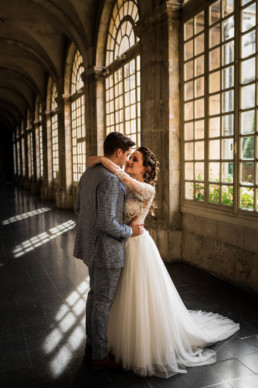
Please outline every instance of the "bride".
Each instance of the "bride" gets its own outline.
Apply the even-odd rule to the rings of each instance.
[[[216,354],[214,350],[204,348],[231,336],[239,330],[239,325],[227,318],[210,312],[196,311],[188,311],[184,305],[168,273],[157,248],[149,233],[145,230],[143,234],[129,238],[125,245],[125,265],[121,275],[116,295],[110,313],[108,329],[108,345],[117,362],[122,364],[124,370],[131,370],[141,376],[148,376],[155,375],[159,377],[167,378],[177,373],[186,373],[186,367],[191,367],[211,364],[216,361]],[[132,219],[138,216],[139,222],[144,222],[149,211],[153,214],[154,206],[155,188],[159,167],[159,163],[153,153],[147,147],[140,147],[131,156],[124,171],[108,158],[95,156],[88,159],[91,166],[101,163],[121,180],[127,190],[124,212],[124,221],[128,225]]]

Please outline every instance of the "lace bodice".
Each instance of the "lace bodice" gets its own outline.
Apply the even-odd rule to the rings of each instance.
[[[137,181],[137,180],[132,178],[125,172],[120,168],[116,169],[116,174],[120,181],[123,183],[127,190],[127,194],[125,202],[124,213],[124,223],[129,224],[132,219],[138,216],[140,222],[144,222],[147,215],[155,195],[155,188],[149,184]]]

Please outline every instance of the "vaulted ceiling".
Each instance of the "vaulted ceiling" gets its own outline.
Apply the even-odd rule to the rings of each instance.
[[[88,0],[0,0],[0,128],[14,129],[20,117],[26,118],[27,108],[33,110],[36,94],[45,99],[46,81],[50,74],[57,84],[63,77],[65,57],[70,42],[74,42],[79,50],[84,53],[93,45],[95,25],[99,7],[104,1]]]

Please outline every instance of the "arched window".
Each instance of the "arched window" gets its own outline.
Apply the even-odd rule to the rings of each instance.
[[[58,116],[56,111],[57,109],[57,104],[56,100],[57,94],[56,87],[55,83],[53,83],[51,93],[50,112],[51,110],[51,128],[52,150],[52,165],[53,179],[54,179],[58,178],[59,174],[59,157],[58,136]]]
[[[82,58],[78,50],[75,54],[73,64],[71,76],[71,112],[72,144],[72,162],[73,182],[78,182],[82,174],[86,168],[86,138],[85,115],[85,100],[82,88],[84,87],[81,75],[84,71],[83,63]]]
[[[33,154],[34,150],[33,149],[33,141],[32,126],[31,113],[29,109],[27,112],[27,124],[26,128],[27,140],[27,151],[28,169],[28,175],[30,179],[34,174]]]
[[[135,141],[137,147],[140,145],[140,129],[141,125],[140,118],[140,60],[138,39],[135,33],[135,25],[139,18],[138,8],[136,0],[117,0],[113,8],[110,20],[106,46],[106,60],[107,74],[105,86],[106,108],[106,134],[115,131],[120,132],[125,134]]]

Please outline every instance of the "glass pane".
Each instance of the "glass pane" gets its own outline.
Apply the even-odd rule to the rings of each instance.
[[[245,187],[241,187],[240,190],[240,208],[244,210],[249,210],[247,209],[253,210],[254,202],[254,190],[251,188]]]
[[[254,183],[254,162],[242,162],[240,165],[240,180],[241,184],[248,185],[253,185]]]
[[[213,27],[210,29],[209,36],[209,46],[210,48],[219,44],[220,42],[220,24],[221,23],[217,24]]]
[[[204,55],[201,56],[195,59],[195,76],[198,76],[204,74]]]
[[[204,180],[204,163],[200,162],[196,162],[195,165],[195,180],[202,181]]]
[[[212,93],[216,92],[220,90],[220,71],[216,71],[216,72],[210,74],[209,77],[209,92]]]
[[[220,180],[220,163],[209,163],[209,181],[211,181],[215,182]]]
[[[241,87],[241,109],[245,109],[249,108],[254,107],[255,103],[255,84],[252,84],[247,86]]]
[[[228,43],[223,45],[222,48],[222,65],[226,65],[232,63],[234,60],[234,41],[232,41]]]
[[[198,160],[203,160],[204,158],[204,141],[198,141],[196,142],[195,143],[195,159]]]
[[[220,140],[212,140],[210,141],[209,142],[209,159],[211,160],[215,160],[220,159]]]
[[[220,47],[218,47],[210,52],[210,67],[209,65],[210,70],[213,70],[219,67],[220,65]]]
[[[193,81],[186,83],[184,87],[185,91],[185,100],[188,100],[193,99]]]
[[[234,66],[230,66],[230,67],[225,68],[222,73],[222,89],[225,89],[230,88],[234,86]]]
[[[256,22],[256,5],[255,3],[250,6],[242,10],[241,15],[241,28],[242,32],[244,32],[255,26]]]
[[[212,203],[219,203],[220,201],[220,185],[209,184],[209,202]]]
[[[222,5],[222,16],[224,17],[228,15],[234,11],[234,0],[229,1],[227,0],[223,0]]]
[[[233,182],[233,162],[223,162],[222,164],[221,162],[221,166],[222,182],[234,183]]]
[[[188,142],[190,143],[185,143],[185,160],[193,160],[193,142]]]
[[[222,136],[232,136],[234,132],[234,115],[232,114],[230,115],[226,115],[222,117]]]
[[[213,118],[209,119],[209,137],[216,137],[220,136],[220,118],[218,117]]]
[[[193,35],[193,19],[191,19],[185,23],[184,26],[184,40],[186,40],[192,37]]]
[[[188,180],[193,180],[193,163],[185,163],[185,179]]]
[[[221,201],[222,205],[228,206],[232,207],[233,205],[233,186],[222,186],[221,191]]]
[[[204,201],[204,184],[202,183],[196,183],[195,186],[195,199],[199,201]]]
[[[213,95],[209,97],[209,115],[215,115],[220,113],[220,93]]]
[[[186,43],[185,42],[184,49],[184,58],[185,60],[189,59],[193,57],[193,39],[191,39],[191,40]]]
[[[192,140],[193,138],[193,122],[189,122],[191,123],[186,123],[185,126],[185,140]]]
[[[249,111],[240,113],[241,120],[241,134],[249,134],[254,133],[255,125],[255,111],[253,110]]]
[[[235,91],[231,90],[230,91],[222,93],[222,112],[228,112],[233,111],[234,107],[234,92]]]
[[[204,120],[199,120],[195,122],[195,139],[203,139],[204,137]]]
[[[185,185],[185,199],[189,199],[192,200],[193,198],[193,183],[189,182],[186,182]]]
[[[217,2],[210,6],[209,13],[209,21],[210,25],[215,23],[216,22],[220,19],[220,1],[217,1]]]
[[[234,18],[233,16],[225,20],[222,24],[222,40],[225,41],[230,39],[234,37]]]
[[[204,95],[204,77],[201,77],[195,80],[195,97],[200,97]]]
[[[193,78],[193,61],[191,61],[187,62],[184,66],[184,76],[185,80],[187,80],[191,78]]]
[[[203,30],[204,28],[204,11],[200,12],[195,18],[195,34],[197,34]]]
[[[255,53],[256,47],[256,31],[254,30],[242,36],[241,41],[241,54],[242,58],[244,58],[251,55]]]
[[[202,98],[203,99],[196,100],[195,103],[195,118],[199,118],[204,117],[204,99]]]
[[[251,1],[253,0],[241,0],[241,5],[243,6],[247,4]]]
[[[193,103],[191,102],[187,103],[185,105],[185,120],[191,120],[193,117]]]
[[[201,53],[204,52],[204,33],[202,33],[202,34],[196,37],[194,41],[195,47],[195,54],[196,56]]]
[[[241,65],[241,83],[248,83],[254,80],[255,80],[255,57],[254,57],[250,59],[242,62]]]
[[[233,146],[234,142],[232,138],[228,139],[223,139],[222,142],[222,159],[233,159],[233,151],[234,147]]]
[[[254,136],[248,136],[250,137],[245,137],[241,138],[241,159],[253,159],[254,157]]]

